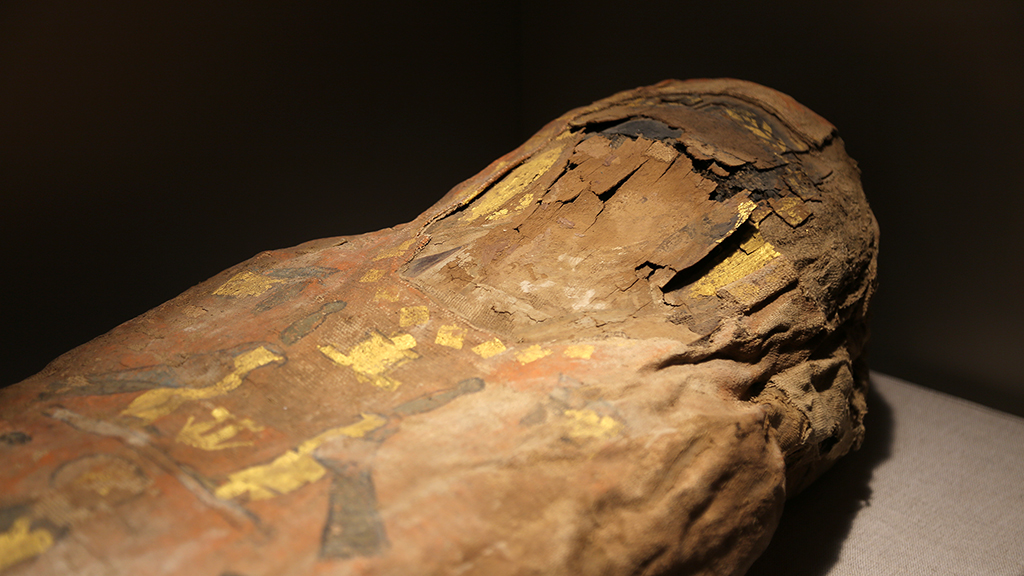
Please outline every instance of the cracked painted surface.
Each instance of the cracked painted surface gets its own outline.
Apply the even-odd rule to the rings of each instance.
[[[769,540],[785,500],[859,443],[863,433],[865,313],[873,290],[877,229],[859,186],[858,174],[831,125],[787,96],[736,80],[671,81],[622,93],[565,114],[520,147],[457,187],[414,222],[362,236],[321,240],[258,255],[60,358],[34,377],[0,394],[0,574],[406,574],[740,574]]]

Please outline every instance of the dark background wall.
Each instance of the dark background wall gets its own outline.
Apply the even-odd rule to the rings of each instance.
[[[955,7],[933,2],[624,2],[382,3],[210,1],[159,2],[26,0],[0,3],[0,384],[11,384],[39,370],[51,359],[261,250],[293,245],[312,238],[360,233],[404,222],[558,114],[615,92],[667,78],[730,76],[748,79],[785,91],[833,122],[862,167],[864,184],[883,231],[872,357],[874,369],[1024,415],[1023,257],[1018,246],[1024,205],[1024,4],[1018,1],[977,0]]]

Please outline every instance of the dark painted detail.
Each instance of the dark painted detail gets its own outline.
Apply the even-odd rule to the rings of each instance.
[[[0,532],[4,532],[10,529],[13,524],[18,518],[31,515],[33,506],[30,504],[25,503],[5,508],[0,508]]]
[[[0,435],[0,444],[5,444],[10,446],[23,445],[31,442],[32,438],[30,435],[19,431],[15,431]]]
[[[88,396],[135,392],[157,388],[175,388],[183,386],[172,370],[165,366],[153,366],[142,368],[94,375],[84,376],[85,384],[77,384],[73,385],[64,381],[53,382],[46,393],[46,397],[57,396]]]
[[[462,381],[454,388],[405,402],[394,409],[394,413],[404,416],[419,414],[436,409],[452,401],[460,396],[484,390],[485,384],[481,378],[470,378]]]
[[[269,277],[284,279],[292,282],[286,282],[272,289],[270,295],[262,300],[252,311],[256,314],[265,312],[277,306],[293,300],[310,284],[315,281],[321,281],[328,276],[337,272],[337,269],[315,266],[308,267],[284,268],[267,270],[264,274]]]
[[[285,268],[268,270],[265,274],[270,277],[293,279],[302,279],[309,278],[322,279],[337,272],[337,269],[324,267],[312,266],[307,267]]]
[[[613,126],[602,131],[603,134],[610,135],[619,134],[634,137],[642,136],[651,140],[674,140],[682,135],[682,130],[672,128],[668,125],[660,121],[647,118],[635,118]]]
[[[313,280],[307,280],[302,282],[287,285],[275,290],[266,298],[261,301],[253,310],[254,314],[258,314],[295,299]]]
[[[406,277],[416,277],[424,271],[438,262],[446,258],[463,247],[456,247],[443,252],[422,257],[411,262],[402,273]]]
[[[89,396],[136,392],[158,388],[200,388],[213,385],[233,370],[233,359],[238,355],[262,346],[274,353],[283,357],[283,352],[277,347],[263,342],[249,342],[231,348],[205,353],[191,355],[179,365],[172,367],[164,365],[156,365],[133,369],[85,376],[77,381],[71,380],[60,380],[52,382],[38,397],[42,400],[60,396]]]
[[[285,329],[281,334],[281,340],[284,344],[289,345],[293,344],[307,335],[317,328],[330,315],[340,311],[346,307],[347,303],[341,300],[326,303],[317,311],[302,318],[294,322]]]
[[[0,533],[9,531],[15,522],[22,518],[30,518],[29,530],[44,529],[57,539],[63,538],[69,531],[69,526],[65,524],[59,525],[48,519],[39,515],[36,508],[38,500],[21,503],[13,506],[0,509]]]
[[[684,104],[688,106],[693,106],[703,102],[703,99],[699,96],[695,94],[665,94],[659,98],[665,102],[672,102]]]
[[[538,404],[535,409],[521,419],[519,424],[523,426],[531,426],[543,423],[547,418],[547,413],[545,408],[542,404]]]
[[[63,463],[52,472],[50,481],[53,488],[70,498],[77,506],[91,510],[107,509],[137,497],[153,482],[137,464],[121,456],[101,453],[83,456]]]
[[[330,491],[328,518],[323,530],[320,556],[324,558],[347,558],[377,555],[389,546],[384,526],[377,508],[377,500],[371,472],[367,470],[359,470],[353,464],[339,471],[334,465],[335,472]]]
[[[784,167],[778,167],[765,170],[760,170],[751,165],[744,165],[727,177],[721,177],[709,170],[701,172],[704,178],[714,181],[718,185],[710,195],[711,200],[724,201],[744,191],[750,191],[749,198],[755,202],[767,198],[776,198],[781,197],[780,191],[787,187],[781,177],[792,171]],[[699,161],[695,163],[695,167],[701,168]]]

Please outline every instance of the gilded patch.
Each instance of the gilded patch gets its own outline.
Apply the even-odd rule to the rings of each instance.
[[[726,107],[724,109],[727,115],[756,136],[774,148],[778,151],[783,152],[787,150],[786,146],[773,132],[771,125],[759,118],[754,113],[744,110],[738,110]]]
[[[31,529],[31,518],[22,516],[16,519],[6,532],[0,532],[0,570],[37,556],[49,549],[54,544],[54,537],[48,530],[41,528]]]
[[[361,421],[351,425],[329,430],[303,443],[297,448],[286,452],[269,463],[250,467],[229,475],[229,480],[217,488],[214,494],[220,499],[231,499],[247,494],[250,500],[263,500],[286,494],[322,478],[326,472],[325,468],[312,457],[311,453],[328,439],[340,436],[359,438],[386,423],[386,418],[372,414],[364,414]]]
[[[609,416],[603,416],[590,409],[566,410],[563,414],[566,418],[566,432],[570,437],[579,439],[590,438],[610,439],[618,435],[624,427],[622,423]]]
[[[497,338],[480,344],[470,349],[473,351],[473,352],[485,359],[490,358],[505,351],[506,349],[505,345]]]
[[[517,360],[522,364],[530,363],[552,354],[552,350],[543,348],[539,345],[532,345],[516,355]]]
[[[256,296],[262,294],[275,284],[285,281],[277,278],[271,278],[247,271],[243,271],[233,276],[229,280],[213,291],[214,295],[238,298],[252,296]]]
[[[518,194],[523,192],[535,181],[550,169],[561,155],[561,148],[552,148],[530,159],[507,175],[470,206],[464,219],[468,221],[488,214],[491,220],[505,214],[497,214],[503,205]]]
[[[435,343],[444,346],[456,349],[462,349],[463,345],[463,340],[467,330],[455,325],[444,325],[439,328],[435,339]]]
[[[429,320],[429,309],[425,306],[412,306],[400,308],[399,317],[399,324],[402,328],[418,325],[426,324]]]
[[[214,385],[202,388],[161,388],[148,391],[135,398],[129,406],[120,414],[141,419],[147,424],[174,411],[182,404],[190,400],[208,399],[224,395],[240,386],[248,373],[260,367],[273,363],[281,363],[286,359],[264,347],[260,347],[236,356],[234,360],[234,370]]]
[[[714,296],[720,288],[751,274],[762,268],[780,255],[771,244],[761,238],[760,234],[755,234],[742,244],[738,250],[716,265],[711,270],[692,285],[691,294],[698,296]]]
[[[563,356],[570,358],[585,359],[590,359],[595,347],[592,345],[569,345],[563,352]]]
[[[201,422],[195,422],[195,416],[190,416],[176,438],[178,442],[208,451],[213,451],[253,445],[253,441],[241,441],[227,442],[244,430],[258,432],[265,429],[247,418],[238,419],[223,407],[216,407],[211,412],[212,420]]]
[[[360,279],[359,282],[364,283],[368,283],[375,282],[381,279],[384,275],[384,270],[378,269],[371,269],[364,274]]]
[[[377,291],[374,296],[374,301],[380,301],[395,302],[399,299],[398,288],[391,286],[393,287],[382,288]]]
[[[810,217],[811,213],[802,200],[792,196],[788,196],[783,198],[775,198],[769,199],[769,203],[774,211],[788,224],[793,227],[797,227]]]
[[[373,258],[374,261],[395,257],[403,253],[409,249],[417,238],[411,238],[392,248],[382,251]]]
[[[416,346],[416,339],[408,334],[388,338],[374,331],[367,339],[353,347],[346,355],[329,345],[319,347],[320,351],[335,363],[352,368],[359,380],[387,390],[397,389],[402,383],[385,375],[387,371],[411,360],[417,359],[420,355],[411,349]]]
[[[515,207],[511,209],[500,209],[487,216],[486,220],[492,220],[501,218],[511,213],[519,212],[525,209],[533,202],[534,194],[530,193],[523,195],[523,196]]]

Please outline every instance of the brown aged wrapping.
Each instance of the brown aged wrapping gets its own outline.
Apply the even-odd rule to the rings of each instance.
[[[0,392],[0,573],[245,575],[328,574],[742,574],[767,544],[786,500],[862,441],[864,417],[866,313],[874,282],[878,229],[861,191],[857,169],[829,123],[783,94],[740,80],[670,81],[618,94],[557,118],[519,148],[457,187],[413,222],[362,236],[324,239],[256,256],[58,359],[38,375]]]

